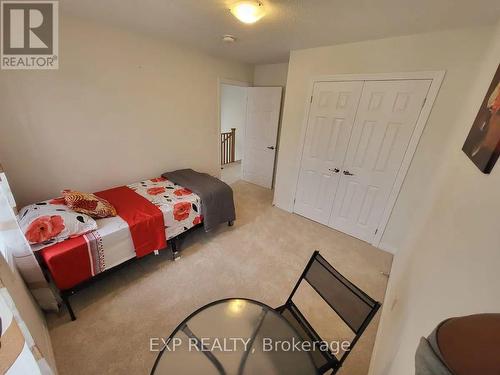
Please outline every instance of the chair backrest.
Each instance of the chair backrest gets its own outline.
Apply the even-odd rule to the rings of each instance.
[[[355,334],[349,349],[341,358],[337,358],[336,364],[339,368],[380,307],[380,303],[370,297],[341,274],[320,255],[319,251],[315,251],[309,261],[297,283],[294,288],[285,305],[291,306],[293,310],[297,310],[297,306],[292,301],[294,295],[303,280],[307,281],[310,285],[347,325]],[[301,322],[305,329],[313,330],[314,335],[318,335],[311,326],[306,322]]]

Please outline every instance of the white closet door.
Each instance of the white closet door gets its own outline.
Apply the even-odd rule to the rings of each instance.
[[[344,160],[357,108],[363,85],[363,81],[351,81],[347,82],[317,82],[314,86],[312,103],[310,108],[296,196],[294,207],[294,212],[326,225],[330,216],[335,193],[340,177],[340,173]]]
[[[432,80],[403,80],[401,81],[366,81],[363,90],[342,171],[341,178],[335,199],[329,226],[371,243],[374,236],[404,157]]]
[[[281,103],[282,87],[249,87],[247,98],[247,110],[245,130],[244,153],[242,164],[242,179],[249,182],[268,188],[272,187],[278,128]]]

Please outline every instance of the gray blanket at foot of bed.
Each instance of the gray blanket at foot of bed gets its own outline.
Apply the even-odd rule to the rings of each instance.
[[[235,220],[235,210],[233,198],[233,192],[230,186],[214,177],[204,173],[197,172],[191,169],[183,169],[164,173],[163,172],[162,176],[175,183],[191,190],[201,198],[201,212],[203,219],[205,231],[209,231],[221,223]]]

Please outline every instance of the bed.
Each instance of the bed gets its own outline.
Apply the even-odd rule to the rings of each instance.
[[[173,252],[176,238],[192,228],[203,224],[201,197],[189,189],[173,182],[164,177],[155,178],[95,193],[99,197],[106,199],[116,207],[118,216],[97,219],[97,229],[86,234],[59,242],[43,248],[32,247],[47,270],[61,294],[63,301],[67,306],[72,320],[76,319],[67,298],[89,280],[100,274],[135,258],[144,256],[167,248],[167,241],[171,244]],[[61,204],[57,199],[40,202],[45,206]],[[231,219],[228,225],[232,225]]]
[[[97,230],[76,238],[69,239],[42,249],[38,252],[49,270],[55,285],[61,290],[67,290],[101,273],[137,256],[129,224],[118,212],[118,216],[96,220],[98,225]],[[200,198],[189,190],[173,183],[163,178],[154,178],[126,186],[128,188],[146,199],[159,208],[163,216],[165,237],[166,241],[173,238],[202,222],[200,211]],[[95,194],[108,196],[113,189]],[[182,213],[174,208],[183,207]],[[147,251],[139,256],[147,255],[151,251]],[[152,252],[163,248],[152,248]],[[45,202],[52,205],[51,201]]]

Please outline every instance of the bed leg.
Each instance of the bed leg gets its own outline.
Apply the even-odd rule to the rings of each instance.
[[[228,226],[230,226],[230,227],[234,225],[234,221],[230,220],[232,221],[228,221]]]
[[[179,259],[180,259],[180,252],[178,251],[177,242],[177,238],[173,237],[170,242],[173,259],[175,261]]]
[[[74,321],[76,320],[76,317],[70,304],[68,294],[64,293],[61,296],[62,300],[66,307],[69,313],[71,320]]]

